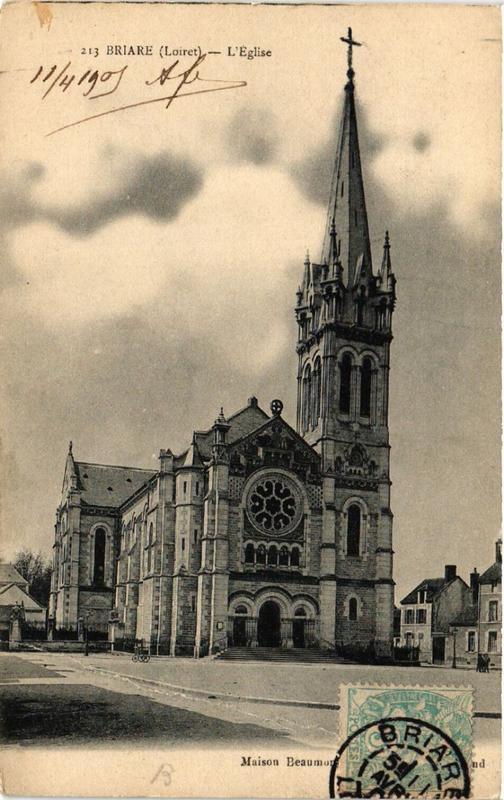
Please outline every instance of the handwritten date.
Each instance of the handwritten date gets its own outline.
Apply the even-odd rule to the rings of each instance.
[[[168,67],[164,67],[151,79],[142,82],[147,92],[153,87],[162,87],[169,82],[171,89],[168,94],[139,100],[103,110],[64,125],[46,134],[48,136],[106,115],[120,112],[154,103],[164,102],[167,110],[174,100],[183,97],[224,90],[241,88],[247,85],[246,81],[230,81],[213,78],[202,77],[200,68],[207,57],[207,53],[201,53],[187,68],[181,67],[179,59],[174,60]],[[122,83],[127,73],[131,73],[128,63],[116,70],[95,68],[81,72],[74,69],[70,60],[61,68],[54,64],[49,68],[40,67],[30,81],[31,84],[40,84],[44,90],[41,99],[45,100],[53,91],[63,95],[70,89],[77,90],[88,100],[98,100],[114,94]],[[192,85],[197,83],[213,85],[196,88]]]

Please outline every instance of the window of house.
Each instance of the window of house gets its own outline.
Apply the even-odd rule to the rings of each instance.
[[[347,556],[360,556],[360,540],[361,518],[361,510],[359,506],[353,503],[348,509],[347,522]]]
[[[358,607],[357,599],[353,597],[349,599],[349,620],[352,621],[357,621]]]
[[[495,631],[489,631],[488,634],[488,652],[491,653],[495,653],[497,650],[497,632]]]
[[[413,646],[414,638],[412,633],[408,631],[405,635],[405,642],[407,647],[411,647]]]
[[[363,360],[361,371],[360,394],[360,415],[363,417],[370,417],[371,405],[372,368],[372,363],[371,358],[367,357]]]
[[[347,414],[350,412],[351,380],[352,364],[352,358],[349,353],[345,353],[339,366],[340,374],[339,412]]]
[[[406,609],[404,613],[404,620],[406,624],[413,624],[414,622],[414,610],[412,609]]]
[[[467,635],[467,648],[468,652],[475,652],[476,646],[476,635],[475,631],[469,631]]]
[[[488,621],[497,621],[498,617],[498,601],[490,600],[488,607]]]
[[[416,614],[416,623],[419,624],[425,624],[426,622],[426,609],[417,609]]]
[[[418,592],[418,602],[420,603],[424,603],[425,601],[425,590],[422,590]]]

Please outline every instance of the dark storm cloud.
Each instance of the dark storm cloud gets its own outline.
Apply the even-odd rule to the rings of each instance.
[[[427,150],[430,146],[431,140],[428,134],[423,131],[419,131],[414,135],[412,142],[414,149],[419,152],[423,152]]]
[[[226,132],[226,145],[233,160],[250,162],[257,165],[269,163],[274,159],[277,153],[279,139],[276,129],[276,118],[271,112],[263,109],[257,109],[241,108],[233,117]]]
[[[68,233],[77,236],[88,236],[114,219],[131,214],[142,214],[156,220],[171,220],[178,215],[186,203],[198,193],[203,184],[203,170],[191,160],[166,153],[161,153],[154,156],[137,158],[107,192],[71,208],[46,207],[32,200],[30,196],[33,185],[44,176],[44,168],[38,163],[29,164],[14,183],[4,185],[1,196],[3,223],[4,227],[13,227],[38,220],[44,220],[55,224]]]
[[[305,196],[313,202],[324,204],[328,202],[331,180],[337,148],[340,117],[340,110],[334,118],[330,136],[324,144],[312,150],[300,161],[294,164],[290,170],[292,176]],[[386,141],[385,137],[371,132],[366,124],[365,114],[359,109],[359,139],[362,161],[367,165],[381,151]]]

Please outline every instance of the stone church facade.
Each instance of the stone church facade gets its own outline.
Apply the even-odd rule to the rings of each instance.
[[[253,396],[242,410],[226,418],[221,410],[211,429],[194,432],[190,446],[180,455],[161,449],[157,470],[90,464],[76,460],[70,446],[56,520],[50,618],[57,628],[76,628],[82,619],[89,629],[107,632],[112,641],[142,639],[155,653],[208,655],[230,647],[316,647],[354,652],[372,647],[379,656],[387,657],[391,652],[394,598],[392,528],[390,501],[388,407],[389,356],[395,288],[387,233],[380,268],[373,272],[357,124],[351,51],[325,237],[319,264],[305,258],[303,278],[297,292],[295,311],[298,324],[297,424],[294,430],[282,416],[282,402],[274,400],[267,414]]]

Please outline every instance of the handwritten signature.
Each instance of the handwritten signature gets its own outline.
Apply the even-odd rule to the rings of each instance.
[[[70,128],[101,117],[154,103],[166,103],[167,110],[175,99],[212,92],[242,88],[247,85],[247,81],[233,81],[205,78],[200,75],[200,68],[208,54],[202,52],[187,69],[181,68],[179,58],[167,67],[163,67],[158,75],[151,80],[146,80],[145,85],[149,87],[157,86],[161,87],[168,82],[172,81],[170,93],[162,96],[146,99],[97,112],[66,124],[46,134],[50,136]],[[90,100],[95,100],[112,95],[117,91],[128,70],[128,64],[116,70],[88,69],[81,74],[73,70],[71,60],[60,69],[56,64],[46,71],[42,65],[30,80],[31,84],[48,84],[42,96],[43,101],[54,91],[63,94],[73,87],[71,91],[81,86],[83,96]],[[220,84],[204,88],[185,88],[198,83]]]

